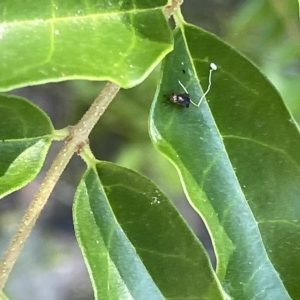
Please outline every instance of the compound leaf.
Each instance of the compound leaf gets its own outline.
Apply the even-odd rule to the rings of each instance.
[[[69,79],[110,80],[125,88],[131,87],[141,82],[172,48],[172,42],[170,30],[163,12],[163,5],[167,4],[165,0],[137,1],[127,1],[111,0],[107,1],[89,0],[52,1],[28,0],[23,1],[13,0],[2,0],[0,6],[1,15],[0,28],[0,51],[1,55],[0,74],[0,90],[7,90],[22,86]]]
[[[156,95],[150,118],[150,133],[154,143],[176,166],[188,197],[193,206],[205,220],[212,237],[217,257],[217,273],[227,293],[235,299],[290,299],[285,287],[291,296],[299,295],[300,245],[299,219],[300,215],[300,151],[299,131],[277,92],[255,66],[230,47],[212,35],[193,26],[182,23],[175,33],[175,50],[166,57],[163,65],[161,83]],[[184,92],[178,81],[184,85],[193,101],[197,103],[209,84],[209,71],[212,61],[219,68],[212,72],[212,82],[211,89],[200,107],[192,106],[185,108],[175,104],[168,100],[173,93],[179,94]]]
[[[204,250],[196,238],[171,203],[154,184],[142,176],[132,171],[107,162],[98,162],[95,168],[88,169],[77,190],[73,209],[73,213],[76,235],[87,265],[93,285],[96,299],[224,299],[219,286]]]
[[[16,96],[0,95],[0,185],[0,198],[24,186],[36,177],[41,168],[52,140],[53,127],[51,122],[47,115],[35,105],[25,99]]]

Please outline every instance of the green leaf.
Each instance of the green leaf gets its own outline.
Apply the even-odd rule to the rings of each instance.
[[[141,82],[172,48],[171,33],[164,15],[162,6],[166,4],[166,0],[136,1],[121,1],[117,0],[101,1],[93,0],[88,2],[83,0],[55,1],[26,0],[21,2],[16,0],[2,0],[0,6],[2,14],[0,25],[0,51],[1,55],[0,74],[0,90],[7,90],[31,84],[37,84],[51,81],[55,82],[70,79],[109,80],[114,82],[125,88],[131,87]]]
[[[235,299],[290,299],[283,285],[282,281],[292,297],[299,294],[300,252],[299,218],[300,172],[300,145],[299,132],[278,94],[266,79],[253,65],[234,50],[209,33],[189,25],[182,25],[182,32],[176,29],[175,38],[175,50],[167,56],[163,65],[162,78],[151,113],[150,124],[150,133],[154,143],[176,166],[188,197],[193,206],[205,220],[211,234],[217,257],[217,273],[227,293]],[[170,94],[183,92],[178,80],[186,87],[193,101],[197,102],[208,85],[208,77],[211,61],[219,67],[212,74],[212,87],[204,102],[198,107],[183,108],[169,101]]]
[[[27,100],[19,97],[4,95],[0,95],[0,185],[0,198],[24,186],[36,177],[41,168],[52,140],[51,136],[53,131],[52,123],[44,112]]]
[[[96,299],[223,299],[213,271],[203,248],[171,203],[153,183],[139,174],[111,163],[103,162],[98,162],[95,168],[89,169],[84,176],[77,190],[73,210],[74,223],[77,238],[90,273]]]

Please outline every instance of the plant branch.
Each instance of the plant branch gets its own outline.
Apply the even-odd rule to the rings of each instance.
[[[81,149],[83,145],[87,143],[88,137],[91,131],[110,103],[113,100],[120,88],[118,85],[108,82],[100,94],[79,122],[78,124],[70,128],[70,133],[65,144],[57,156],[45,177],[42,183],[26,213],[19,227],[18,231],[14,237],[6,254],[0,265],[0,291],[2,290],[12,269],[14,264],[18,257],[36,221],[47,201],[53,189],[65,168],[73,155],[73,153]]]
[[[183,3],[184,0],[172,0],[170,5],[169,5],[165,7],[165,11],[164,12],[166,17],[169,19],[174,13]]]

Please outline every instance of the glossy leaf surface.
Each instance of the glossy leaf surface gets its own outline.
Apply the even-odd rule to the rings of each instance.
[[[98,162],[95,169],[89,169],[84,176],[77,190],[74,203],[73,212],[76,235],[85,259],[93,285],[96,299],[219,299],[223,299],[220,292],[208,259],[201,245],[168,199],[163,195],[153,183],[139,174],[111,163]]]
[[[155,66],[172,48],[171,34],[166,20],[163,13],[163,6],[167,4],[165,0],[138,1],[100,0],[79,1],[75,0],[67,1],[32,1],[2,0],[0,4],[2,15],[0,22],[0,51],[1,55],[0,74],[0,90],[7,90],[17,87],[53,81],[60,81],[68,79],[109,80],[127,88],[139,83],[148,75]]]
[[[289,299],[285,286],[291,296],[300,295],[298,280],[300,273],[300,231],[299,227],[300,203],[300,145],[299,132],[278,94],[266,79],[253,65],[231,48],[212,35],[193,26],[183,25],[183,32],[176,30],[175,50],[168,55],[163,65],[161,84],[152,109],[150,124],[150,133],[155,144],[175,165],[180,175],[190,202],[206,221],[213,239],[218,262],[217,273],[227,293],[235,299]],[[204,102],[198,107],[183,108],[169,101],[170,94],[184,92],[178,81],[182,82],[188,91],[192,100],[196,103],[208,86],[208,77],[211,61],[219,67],[212,74],[212,87]]]
[[[0,196],[1,198],[10,193],[21,188],[33,179],[40,170],[44,161],[51,142],[51,137],[53,130],[52,123],[45,113],[37,107],[25,99],[13,96],[4,95],[0,95]]]

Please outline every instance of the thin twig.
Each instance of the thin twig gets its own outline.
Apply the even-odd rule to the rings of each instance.
[[[169,19],[180,6],[182,5],[183,1],[184,0],[172,0],[170,5],[166,6],[165,9],[164,14],[165,12],[165,16]]]
[[[18,231],[14,237],[6,254],[0,265],[0,291],[2,290],[12,269],[14,264],[18,257],[36,221],[47,201],[53,189],[72,156],[74,152],[86,142],[91,131],[112,100],[113,100],[120,88],[118,85],[108,82],[100,94],[79,122],[79,123],[70,129],[70,134],[65,144],[57,156],[45,177],[44,180],[27,211],[21,223]]]

